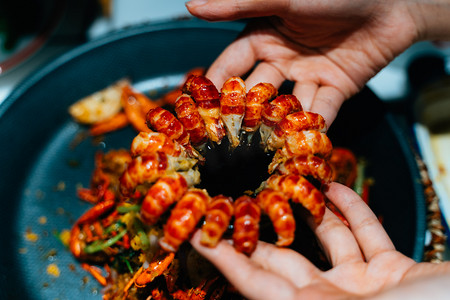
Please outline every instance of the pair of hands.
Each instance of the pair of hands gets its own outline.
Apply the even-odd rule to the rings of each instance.
[[[245,18],[255,18],[235,41],[229,45],[211,66],[206,75],[217,86],[221,86],[225,80],[232,76],[241,76],[252,70],[246,81],[248,89],[260,82],[269,82],[278,87],[286,80],[295,81],[294,93],[300,100],[305,110],[321,114],[330,126],[343,102],[361,89],[367,81],[399,54],[421,37],[421,23],[412,12],[415,8],[414,1],[385,1],[351,0],[330,1],[326,0],[311,1],[299,0],[295,1],[281,0],[266,1],[262,0],[200,0],[192,0],[185,5],[194,16],[211,21],[224,21]]]
[[[322,222],[313,229],[332,267],[329,271],[321,271],[303,256],[291,249],[277,247],[271,244],[259,241],[254,253],[250,257],[238,252],[226,241],[222,240],[216,248],[209,248],[201,245],[199,231],[191,239],[192,246],[202,255],[213,263],[243,295],[249,299],[350,299],[370,296],[377,299],[397,299],[401,296],[410,299],[425,299],[432,293],[434,299],[447,299],[449,293],[448,282],[450,278],[450,263],[435,264],[427,263],[418,263],[397,251],[376,216],[354,191],[338,183],[332,183],[324,194],[340,209],[350,224],[349,228],[333,213],[327,209]]]
[[[348,0],[333,1],[323,0],[312,1],[300,0],[193,0],[185,4],[193,16],[212,21],[226,21],[244,18],[254,18],[236,40],[226,48],[211,66],[206,75],[217,86],[221,86],[225,80],[232,76],[241,76],[250,72],[246,82],[248,89],[260,82],[270,82],[279,88],[285,79],[295,82],[293,93],[299,98],[304,109],[321,114],[330,126],[343,102],[361,89],[370,78],[416,41],[433,38],[450,38],[450,0],[439,0],[432,3],[409,0],[390,1]],[[373,213],[354,191],[333,182],[325,194],[343,213],[351,227],[346,226],[331,212],[327,209],[323,222],[313,229],[332,265],[332,269],[324,273],[297,252],[261,242],[250,258],[235,251],[229,243],[223,241],[215,248],[207,248],[200,245],[198,232],[190,241],[198,252],[211,261],[243,295],[251,299],[339,299],[371,296],[378,299],[428,297],[431,289],[435,297],[446,296],[450,270],[450,263],[436,265],[416,262],[396,251],[390,239]]]

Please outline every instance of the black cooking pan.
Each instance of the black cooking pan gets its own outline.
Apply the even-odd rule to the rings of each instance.
[[[130,128],[108,134],[102,142],[94,144],[90,138],[73,148],[73,141],[83,128],[72,120],[67,112],[69,105],[81,98],[105,87],[117,80],[126,77],[142,90],[164,92],[177,85],[187,70],[200,66],[207,67],[228,44],[235,38],[242,28],[242,23],[207,23],[196,20],[186,20],[143,26],[120,31],[82,46],[43,66],[16,88],[0,107],[0,156],[2,161],[0,169],[1,220],[0,233],[1,240],[0,259],[0,295],[6,299],[101,299],[100,286],[82,270],[77,262],[55,236],[57,232],[70,228],[74,220],[90,206],[76,198],[76,189],[78,185],[88,186],[94,163],[95,151],[129,147],[131,139],[136,133]],[[364,90],[346,103],[329,133],[335,145],[349,147],[368,161],[368,175],[375,179],[371,192],[370,204],[377,214],[383,217],[383,224],[399,250],[418,261],[422,259],[425,234],[425,206],[416,166],[403,131],[385,110],[382,102],[368,89]],[[56,277],[49,274],[47,267],[52,264],[58,267],[60,275]]]

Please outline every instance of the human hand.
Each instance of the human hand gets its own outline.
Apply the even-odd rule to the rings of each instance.
[[[332,123],[342,103],[360,90],[371,77],[419,38],[418,22],[413,18],[411,6],[408,1],[383,1],[355,0],[329,1],[325,0],[313,1],[299,0],[295,1],[277,0],[268,1],[250,0],[226,1],[228,0],[200,1],[193,0],[186,4],[189,11],[195,16],[211,21],[233,20],[243,18],[266,17],[256,19],[250,23],[237,40],[230,44],[211,66],[206,75],[217,86],[221,86],[226,79],[232,76],[241,76],[249,71],[258,63],[246,80],[248,89],[260,82],[269,82],[279,87],[285,79],[295,82],[293,93],[299,98],[305,110],[316,112],[324,116],[328,126]]]
[[[238,252],[226,241],[221,241],[216,248],[208,248],[201,245],[198,231],[190,242],[198,252],[212,262],[244,296],[250,299],[331,299],[354,298],[368,296],[389,298],[389,295],[423,297],[429,295],[428,284],[419,291],[410,284],[421,277],[427,280],[433,274],[442,280],[450,280],[450,263],[436,264],[416,262],[397,251],[375,215],[359,196],[350,189],[338,183],[331,183],[325,195],[340,209],[349,222],[350,228],[343,224],[331,211],[327,210],[321,224],[315,227],[314,231],[333,267],[327,271],[321,271],[300,254],[290,249],[280,248],[268,243],[259,242],[257,248],[250,257]],[[433,289],[434,296],[439,296],[439,288],[448,294],[448,285],[442,283]]]

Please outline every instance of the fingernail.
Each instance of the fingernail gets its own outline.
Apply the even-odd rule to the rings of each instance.
[[[184,4],[188,7],[196,7],[201,6],[207,3],[209,1],[207,0],[191,0],[189,1]]]

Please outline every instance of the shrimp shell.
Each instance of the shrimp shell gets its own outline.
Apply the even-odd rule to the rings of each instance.
[[[129,164],[119,179],[120,183],[120,190],[123,196],[128,196],[139,185],[145,183],[151,183],[163,176],[179,170],[187,170],[193,167],[198,162],[194,159],[170,156],[162,152],[155,152],[135,157]]]
[[[232,236],[235,249],[240,252],[250,255],[255,250],[259,236],[259,225],[261,213],[261,209],[250,196],[242,195],[234,202],[235,219],[234,224],[234,231]]]
[[[210,140],[219,144],[225,135],[226,131],[222,120],[220,116],[220,102],[219,100],[220,96],[218,90],[210,80],[204,76],[194,75],[190,75],[183,86],[183,92],[191,95],[197,104],[199,113],[205,123],[207,132]]]
[[[197,224],[206,212],[206,207],[211,199],[206,190],[201,189],[191,188],[185,193],[172,210],[169,218],[164,227],[164,236],[159,242],[160,246],[165,250],[171,252],[176,252],[181,244],[188,239],[191,234],[194,230]]]
[[[221,116],[226,128],[231,147],[234,148],[240,144],[239,135],[243,118],[244,118],[246,101],[246,89],[244,81],[239,77],[230,77],[222,86],[220,98],[220,106]]]
[[[188,184],[184,176],[178,173],[174,173],[160,178],[148,191],[142,203],[141,210],[141,219],[147,224],[152,224],[156,223],[158,219],[170,206],[181,198],[188,189]]]
[[[303,111],[299,111],[289,114],[276,125],[273,131],[269,137],[267,141],[267,146],[269,150],[273,151],[280,148],[284,145],[285,137],[295,132],[306,130],[317,130],[325,134],[327,128],[325,120],[322,116],[316,113],[309,112]]]
[[[301,104],[299,100],[293,95],[280,95],[263,108],[261,115],[261,119],[262,123],[260,127],[261,141],[265,147],[267,140],[271,134],[275,126],[283,119],[289,114],[303,109]]]
[[[171,113],[167,110],[160,107],[156,107],[149,110],[146,117],[148,127],[153,130],[159,132],[166,134],[170,138],[178,142],[182,145],[185,146],[189,144],[189,135],[180,121]]]
[[[186,129],[190,136],[191,143],[195,146],[201,145],[207,142],[208,138],[206,128],[204,122],[199,113],[197,105],[194,101],[190,96],[186,94],[181,94],[175,102],[175,111],[179,120],[183,125]]]
[[[330,165],[327,161],[317,156],[311,155],[298,155],[288,159],[277,166],[276,167],[276,171],[281,175],[293,174],[296,175],[311,176],[318,180],[322,183],[330,183],[333,178],[333,173],[332,169]],[[274,166],[270,165],[269,168],[269,173],[272,173],[274,170]]]
[[[214,196],[208,206],[206,214],[204,223],[201,229],[201,239],[200,241],[202,245],[210,247],[215,247],[226,230],[234,213],[234,209],[232,199],[233,198],[222,195]]]
[[[268,104],[271,99],[277,95],[278,91],[272,84],[268,83],[259,83],[248,91],[246,98],[246,103],[245,112],[242,124],[242,129],[247,132],[253,132],[257,131],[261,123],[261,114],[264,106]]]
[[[303,176],[290,174],[291,175],[272,175],[267,181],[267,186],[275,190],[282,192],[295,203],[299,203],[309,211],[314,218],[316,224],[319,224],[322,220],[325,210],[324,195],[317,189],[306,179]]]
[[[285,144],[282,150],[283,155],[287,157],[292,157],[296,155],[307,154],[312,154],[317,155],[324,158],[328,158],[331,154],[332,150],[332,144],[330,140],[327,135],[318,131],[314,130],[303,130],[305,131],[295,132],[285,137]]]
[[[130,150],[132,156],[135,157],[136,156],[154,152],[163,152],[168,155],[175,156],[185,156],[184,149],[179,143],[169,138],[166,134],[158,132],[141,132],[133,139]]]
[[[270,188],[266,188],[259,193],[255,199],[264,212],[268,215],[272,222],[275,230],[278,236],[277,246],[289,246],[293,242],[295,235],[296,223],[289,202],[289,198],[283,193]]]
[[[164,133],[170,138],[175,141],[181,144],[186,150],[190,157],[200,158],[199,154],[192,146],[190,142],[190,138],[189,134],[183,125],[172,113],[167,110],[160,107],[156,107],[148,111],[146,118],[147,122],[147,126],[155,131]]]
[[[170,166],[168,157],[165,153],[161,152],[154,152],[143,156],[139,156],[135,158],[130,162],[125,170],[119,179],[120,183],[120,190],[123,196],[127,196],[131,194],[138,185],[147,182],[153,182],[168,172],[173,171]]]

